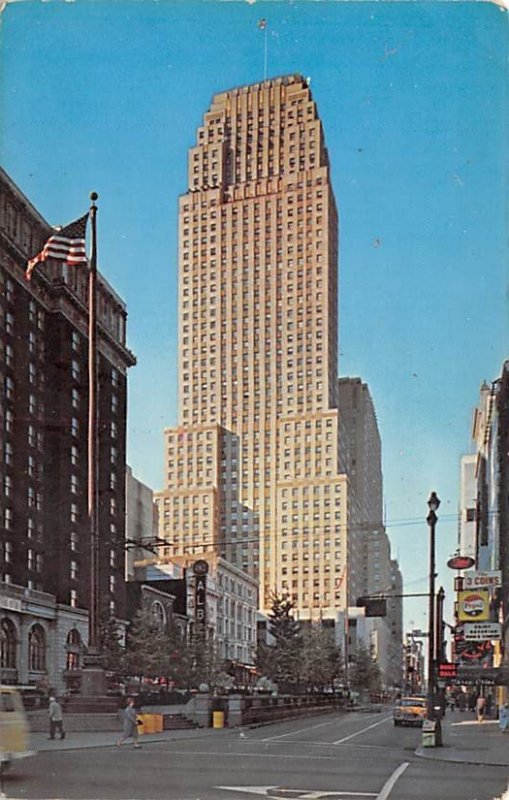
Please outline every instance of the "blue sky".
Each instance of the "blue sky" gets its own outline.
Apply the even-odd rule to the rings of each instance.
[[[470,449],[470,421],[481,381],[496,379],[507,352],[507,61],[507,14],[491,3],[250,2],[128,2],[124,1],[11,2],[1,15],[1,163],[50,224],[64,224],[85,211],[90,190],[99,192],[99,258],[101,270],[128,304],[128,340],[139,361],[129,376],[129,459],[136,475],[154,488],[162,487],[163,429],[177,419],[177,196],[186,189],[187,152],[214,92],[264,78],[264,34],[256,27],[259,18],[267,18],[268,76],[297,72],[310,77],[329,148],[340,218],[340,375],[359,375],[371,386],[382,437],[388,532],[404,573],[407,591],[427,590],[427,497],[433,488],[442,499],[437,530],[439,563],[443,564],[456,547],[459,456]],[[406,603],[406,620],[425,628],[425,600]],[[452,574],[440,569],[450,599]]]

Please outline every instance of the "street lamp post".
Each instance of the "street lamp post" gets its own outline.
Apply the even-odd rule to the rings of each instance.
[[[441,503],[436,493],[432,492],[428,501],[429,512],[426,520],[430,530],[430,556],[429,579],[429,621],[428,644],[428,665],[427,688],[427,719],[433,722],[435,734],[434,743],[438,745],[442,744],[440,719],[435,712],[436,676],[436,626],[435,599],[435,530],[437,519],[436,511]]]
[[[431,720],[435,719],[434,703],[435,685],[435,571],[435,528],[437,520],[436,512],[441,502],[435,492],[432,492],[428,501],[429,512],[426,520],[430,529],[430,554],[429,577],[429,623],[428,644],[427,717]]]

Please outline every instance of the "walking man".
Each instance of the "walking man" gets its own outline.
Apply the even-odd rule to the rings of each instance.
[[[59,704],[54,696],[50,696],[49,701],[49,711],[50,733],[49,738],[54,740],[57,730],[59,733],[61,741],[65,738],[65,732],[63,726],[63,713],[61,705]]]
[[[135,702],[133,697],[128,697],[128,704],[123,713],[123,734],[116,744],[120,746],[126,739],[133,738],[135,748],[140,748],[138,740],[137,716],[135,706]]]

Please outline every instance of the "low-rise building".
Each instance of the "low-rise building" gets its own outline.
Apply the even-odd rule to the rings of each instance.
[[[68,605],[57,603],[54,595],[40,591],[12,585],[4,585],[0,594],[0,683],[25,686],[39,687],[46,692],[51,689],[61,694],[78,686],[83,651],[88,635],[88,612],[82,609],[75,609]]]
[[[177,592],[177,585],[181,580],[185,586],[186,612],[189,618],[190,634],[192,635],[198,621],[204,622],[208,633],[214,639],[219,657],[226,660],[243,665],[254,665],[256,653],[257,621],[257,581],[249,575],[214,553],[202,553],[197,563],[196,556],[176,556],[171,559],[162,558],[136,566],[136,578],[149,585],[163,586],[166,581],[170,592]],[[205,597],[204,603],[197,599],[197,575],[193,567],[199,562],[207,564],[204,583]],[[180,579],[174,575],[179,569],[184,577]]]

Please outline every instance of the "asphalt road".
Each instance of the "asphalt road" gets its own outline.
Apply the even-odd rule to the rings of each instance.
[[[268,800],[452,800],[493,800],[502,796],[508,784],[507,768],[452,764],[420,759],[413,754],[421,735],[420,729],[394,727],[389,714],[353,714],[300,719],[245,731],[243,739],[238,730],[224,731],[209,736],[146,744],[140,749],[109,747],[42,753],[21,763],[4,781],[4,793],[9,798],[81,800],[246,800],[264,797]]]

